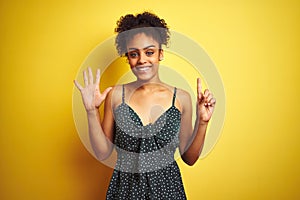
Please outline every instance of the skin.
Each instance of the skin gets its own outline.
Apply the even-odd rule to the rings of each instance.
[[[163,58],[164,51],[159,49],[159,44],[152,38],[143,33],[138,33],[127,43],[128,57],[128,62],[134,75],[136,76],[136,81],[129,83],[125,85],[125,103],[129,105],[138,115],[144,125],[154,123],[172,104],[174,87],[167,85],[160,80],[158,71],[159,63]],[[95,154],[99,160],[103,160],[109,157],[113,149],[114,129],[114,121],[113,110],[122,103],[122,86],[109,87],[101,93],[99,89],[100,79],[100,69],[97,69],[95,82],[93,79],[91,68],[88,68],[88,76],[86,71],[83,72],[84,82],[84,88],[74,79],[74,83],[81,93],[84,105],[87,112],[90,140]],[[202,92],[201,80],[197,78],[197,94],[196,117],[194,128],[192,126],[192,108],[191,97],[186,91],[179,89],[177,91],[175,106],[181,113],[181,122],[179,151],[184,162],[189,165],[193,165],[198,159],[201,153],[203,146],[208,123],[212,116],[215,107],[216,101],[211,92],[207,89]],[[104,117],[101,124],[100,120],[98,108],[104,101]]]

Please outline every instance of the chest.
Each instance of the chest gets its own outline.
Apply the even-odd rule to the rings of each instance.
[[[172,95],[166,94],[158,94],[146,95],[137,94],[130,96],[130,97],[126,102],[128,106],[133,110],[140,119],[143,125],[144,124],[152,124],[172,106]]]

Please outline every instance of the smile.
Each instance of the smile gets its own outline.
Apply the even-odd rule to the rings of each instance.
[[[144,67],[139,66],[135,68],[137,69],[135,70],[142,72],[144,72],[150,69],[152,67],[150,66],[142,66]]]

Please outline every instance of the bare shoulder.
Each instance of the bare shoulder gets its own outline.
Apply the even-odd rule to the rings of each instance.
[[[189,92],[188,92],[185,90],[178,88],[177,89],[177,98],[182,102],[189,101],[191,100],[191,96],[190,96]]]
[[[177,99],[179,102],[180,107],[182,111],[184,111],[190,108],[191,106],[191,97],[190,93],[185,90],[178,88],[177,89],[177,94],[176,92]]]

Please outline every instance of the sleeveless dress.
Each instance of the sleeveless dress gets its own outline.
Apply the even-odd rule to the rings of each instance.
[[[174,105],[176,97],[176,87],[174,90],[172,106],[168,109],[153,123],[144,126],[138,114],[125,102],[125,90],[123,84],[122,95],[122,103],[114,110],[115,124],[115,135],[114,142],[117,153],[117,161],[108,189],[106,196],[106,200],[163,200],[167,199],[174,200],[185,200],[186,197],[179,168],[174,158],[175,149],[179,146],[179,135],[181,115],[180,111]]]

